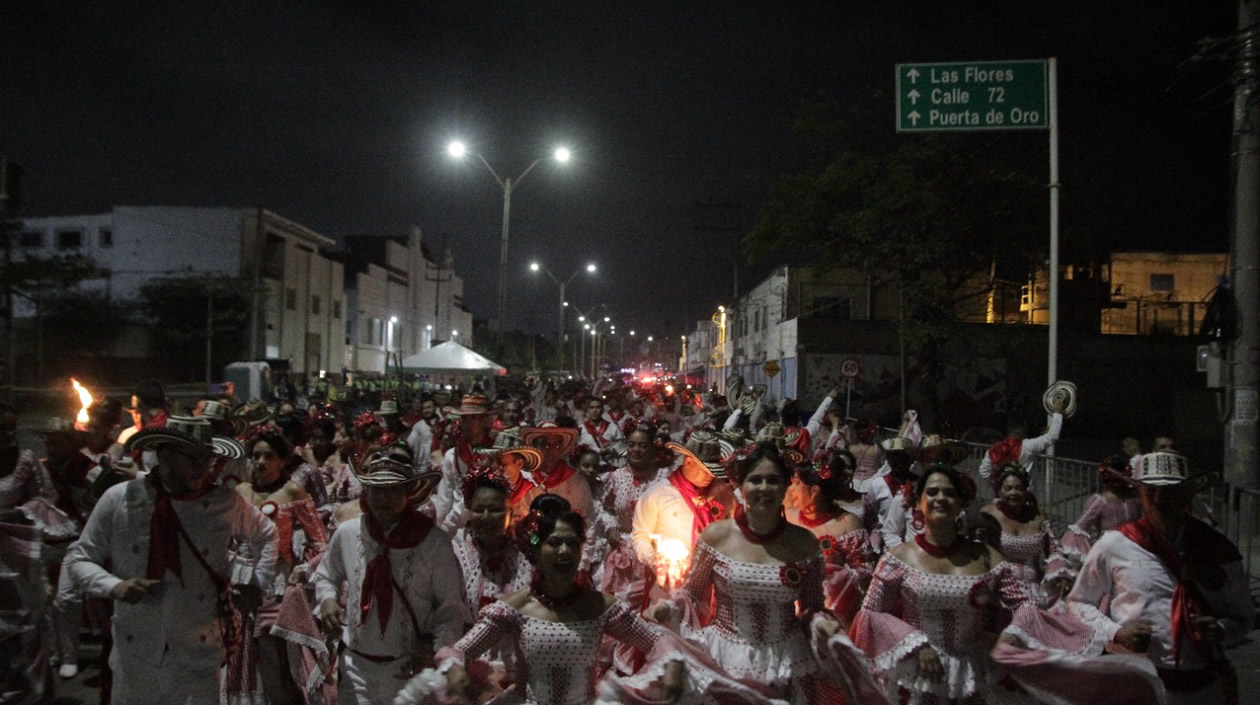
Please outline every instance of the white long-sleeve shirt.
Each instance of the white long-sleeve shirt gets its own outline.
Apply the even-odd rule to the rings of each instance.
[[[413,453],[416,465],[422,469],[427,469],[432,448],[433,429],[426,419],[419,419],[414,424],[407,438],[407,442]]]
[[[179,668],[181,664],[222,658],[222,643],[217,608],[218,585],[214,583],[183,538],[179,539],[182,580],[168,571],[157,588],[136,604],[114,601],[113,631],[116,647],[151,664]],[[109,488],[95,506],[78,541],[69,548],[64,565],[77,585],[90,596],[108,598],[113,588],[126,579],[146,577],[151,523],[156,491],[143,480],[132,480]],[[234,490],[216,486],[197,500],[171,502],[185,532],[206,562],[223,578],[233,575],[228,548],[236,542],[248,543],[248,555],[255,556],[251,584],[263,590],[270,586],[277,557],[276,526]]]
[[[361,590],[367,563],[383,551],[363,527],[363,517],[357,517],[337,527],[326,554],[313,575],[317,605],[328,599],[337,600],[343,582],[347,585],[342,640],[348,647],[373,656],[406,657],[418,646],[416,629],[406,608],[396,592],[384,633],[380,629],[378,611],[381,607],[374,603],[366,616],[361,616],[360,603]],[[395,583],[403,589],[421,629],[432,635],[434,648],[452,645],[462,635],[464,624],[469,621],[463,594],[463,582],[450,538],[434,527],[418,545],[409,549],[390,549],[389,554],[391,572]]]
[[[1063,418],[1061,413],[1053,413],[1051,417],[1051,421],[1047,432],[1043,435],[1022,440],[1019,458],[1019,462],[1029,474],[1031,479],[1034,462],[1037,455],[1042,453],[1057,441],[1061,433]],[[981,478],[987,481],[995,468],[987,452],[979,465],[979,474]]]
[[[1067,600],[1070,609],[1109,642],[1123,625],[1143,618],[1152,624],[1152,634],[1147,654],[1158,668],[1194,670],[1205,666],[1195,647],[1186,639],[1181,646],[1181,666],[1177,666],[1173,657],[1171,627],[1171,603],[1177,581],[1155,554],[1149,552],[1118,531],[1106,531],[1090,550]],[[1223,566],[1225,580],[1219,590],[1211,590],[1199,584],[1211,611],[1225,629],[1225,644],[1238,643],[1250,630],[1255,618],[1255,610],[1248,591],[1248,582],[1240,560]],[[1105,611],[1099,609],[1105,600],[1109,603]]]
[[[639,560],[646,565],[653,565],[655,550],[652,545],[652,535],[680,540],[690,551],[693,545],[693,530],[694,516],[688,502],[668,480],[668,476],[652,484],[644,493],[635,505],[631,536],[631,546]]]

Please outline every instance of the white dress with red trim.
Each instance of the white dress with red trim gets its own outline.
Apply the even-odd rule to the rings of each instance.
[[[1032,603],[1015,565],[1003,561],[981,575],[949,575],[923,572],[888,553],[878,563],[862,607],[850,631],[854,641],[873,660],[876,673],[884,680],[889,696],[909,705],[948,703],[952,700],[981,704],[1022,701],[1016,694],[1000,683],[989,655],[997,636],[991,632],[993,612],[999,603],[1011,611]],[[936,684],[918,675],[917,650],[930,645],[936,652],[944,670],[944,679]]]
[[[850,702],[885,702],[873,681],[865,659],[842,632],[825,641],[814,638],[813,619],[825,616],[823,586],[825,564],[821,553],[799,562],[784,564],[746,563],[729,558],[702,541],[697,541],[686,583],[674,595],[683,610],[682,634],[708,651],[733,679],[769,689],[774,697],[798,705],[826,705]]]
[[[1094,494],[1087,501],[1081,516],[1076,522],[1068,526],[1061,539],[1064,554],[1073,567],[1079,569],[1093,544],[1105,531],[1114,530],[1123,524],[1142,518],[1142,510],[1140,500],[1136,497],[1126,498],[1119,502],[1110,501],[1101,494]]]
[[[669,467],[659,468],[654,475],[643,481],[636,479],[630,467],[626,466],[614,470],[608,475],[600,508],[600,515],[597,536],[603,538],[609,529],[616,529],[621,544],[608,552],[604,560],[601,578],[599,588],[637,605],[642,598],[642,590],[645,571],[631,545],[631,538],[635,508],[639,500],[650,486],[657,481],[667,479],[671,471]]]
[[[1018,535],[1003,531],[1000,538],[1002,555],[1010,562],[1014,564],[1029,593],[1040,605],[1045,606],[1057,599],[1058,595],[1052,594],[1051,583],[1059,579],[1074,579],[1076,574],[1069,564],[1049,521],[1044,520],[1038,534]]]

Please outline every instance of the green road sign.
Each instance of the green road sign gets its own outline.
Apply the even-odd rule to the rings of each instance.
[[[897,132],[1045,129],[1049,127],[1047,60],[1021,60],[950,63],[896,64]]]

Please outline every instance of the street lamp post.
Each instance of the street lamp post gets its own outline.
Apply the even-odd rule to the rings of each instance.
[[[591,378],[594,379],[598,374],[598,368],[597,364],[598,356],[598,345],[599,339],[598,332],[598,328],[601,323],[609,323],[611,317],[605,316],[600,320],[595,321],[591,326],[591,335],[593,336],[592,345],[591,368]]]
[[[479,151],[474,153],[503,189],[503,212],[497,304],[496,347],[501,356],[503,351],[503,329],[506,312],[506,288],[511,196],[515,187],[544,157],[538,157],[516,178],[501,178]],[[448,153],[455,158],[463,158],[468,152],[467,146],[462,141],[452,141],[448,146]],[[560,147],[553,152],[552,156],[557,162],[566,163],[572,157],[568,148]]]
[[[566,305],[565,290],[567,284],[571,282],[577,275],[584,271],[592,274],[596,272],[596,265],[592,263],[587,264],[584,269],[579,269],[563,281],[558,278],[545,267],[541,266],[538,262],[531,262],[530,269],[534,272],[543,271],[559,286],[558,327],[557,347],[559,358],[559,369],[564,370],[564,343],[565,309]]]

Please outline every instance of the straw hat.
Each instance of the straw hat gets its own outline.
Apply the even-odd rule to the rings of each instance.
[[[1070,417],[1075,414],[1077,406],[1077,388],[1072,382],[1059,380],[1053,383],[1043,395],[1043,406],[1048,413],[1055,413],[1055,405],[1062,405],[1062,413],[1064,417]]]
[[[522,446],[513,448],[484,448],[474,449],[475,453],[497,461],[500,465],[503,458],[513,456],[521,459],[523,463],[522,472],[527,474],[532,473],[540,468],[543,462],[543,455],[536,449]]]
[[[250,425],[256,425],[267,421],[271,419],[273,415],[266,403],[258,399],[252,399],[239,406],[235,411],[234,416],[244,419]]]
[[[209,450],[216,455],[230,459],[245,458],[245,449],[239,442],[230,437],[214,435],[210,421],[204,418],[183,416],[170,416],[165,427],[148,428],[135,433],[127,442],[125,448],[127,452],[150,450],[156,450],[163,446],[172,445]]]
[[[476,394],[470,394],[462,397],[460,405],[453,413],[460,416],[479,415],[485,415],[491,413],[489,401],[484,395]]]
[[[908,454],[915,449],[915,444],[911,439],[903,436],[895,436],[884,441],[880,444],[886,453],[899,452],[903,452]]]
[[[1134,486],[1144,485],[1162,487],[1183,485],[1192,492],[1197,492],[1205,488],[1219,477],[1219,473],[1213,472],[1202,473],[1195,475],[1190,474],[1187,459],[1179,453],[1168,451],[1157,451],[1143,455],[1139,464],[1133,471],[1132,477],[1113,470],[1108,469],[1114,476]]]
[[[928,464],[940,463],[954,465],[966,459],[968,452],[967,447],[957,441],[945,439],[939,434],[929,434],[924,438],[922,445],[909,451],[911,457],[920,462]]]
[[[386,415],[398,415],[399,411],[397,401],[390,399],[380,401],[380,407],[376,412],[377,415],[385,416]]]

